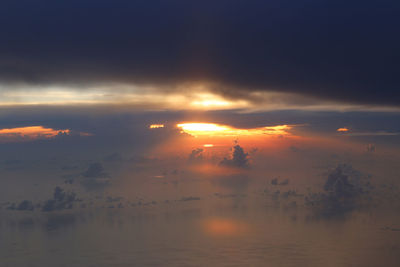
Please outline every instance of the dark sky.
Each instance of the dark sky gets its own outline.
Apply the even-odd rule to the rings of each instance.
[[[44,86],[56,84],[83,85],[118,82],[134,84],[149,84],[172,87],[185,82],[207,81],[218,85],[213,90],[232,97],[245,95],[249,92],[263,90],[299,93],[326,99],[354,103],[399,106],[400,42],[400,2],[383,0],[377,1],[278,0],[264,1],[242,1],[238,0],[222,1],[181,1],[61,0],[57,1],[35,0],[3,0],[0,5],[0,83],[4,85],[19,83]]]

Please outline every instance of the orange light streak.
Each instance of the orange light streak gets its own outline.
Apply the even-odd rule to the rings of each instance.
[[[151,129],[164,128],[165,127],[164,124],[153,124],[148,127]]]
[[[339,128],[338,127],[337,132],[347,132],[350,130],[348,128],[344,127],[343,128]]]

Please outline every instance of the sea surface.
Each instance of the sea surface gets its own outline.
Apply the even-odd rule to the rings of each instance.
[[[284,210],[271,206],[254,208],[244,205],[210,205],[194,200],[179,204],[167,204],[142,207],[69,210],[49,213],[30,211],[15,212],[3,210],[0,214],[0,267],[87,266],[99,267],[104,266],[312,266],[334,267],[339,266],[400,266],[400,256],[400,216],[380,210],[357,211],[338,217],[331,218],[319,217],[295,208]]]

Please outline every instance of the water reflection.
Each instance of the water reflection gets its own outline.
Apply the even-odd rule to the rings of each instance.
[[[2,212],[0,218],[0,266],[158,266],[269,266],[398,266],[400,247],[400,231],[396,231],[400,222],[399,216],[377,211],[367,213],[355,212],[346,219],[325,219],[313,220],[300,210],[296,210],[296,220],[292,220],[293,210],[289,213],[272,209],[245,210],[227,206],[217,208],[204,206],[196,208],[183,206],[168,210],[140,209],[87,210],[79,212],[70,211],[59,211],[52,213],[20,213]]]
[[[50,203],[52,208],[37,208],[27,209],[26,201],[2,204],[0,212],[0,266],[98,266],[312,266],[397,266],[400,261],[400,219],[395,200],[393,208],[387,204],[388,191],[386,186],[381,191],[371,188],[368,179],[346,166],[340,166],[328,175],[326,183],[306,191],[296,184],[296,179],[272,176],[267,178],[237,174],[218,175],[213,177],[195,176],[179,180],[178,185],[164,183],[177,180],[173,171],[173,178],[139,180],[129,188],[129,194],[119,195],[122,191],[82,198],[72,192],[55,187],[49,200],[40,203]],[[374,207],[369,199],[378,199],[386,204]],[[393,191],[393,197],[398,195],[398,189]]]

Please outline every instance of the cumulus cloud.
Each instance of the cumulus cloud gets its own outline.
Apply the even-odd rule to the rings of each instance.
[[[96,163],[90,164],[88,168],[82,175],[85,177],[91,178],[102,177],[106,176],[106,174],[104,171],[103,165],[101,163],[97,162]]]
[[[370,177],[363,175],[349,165],[341,164],[329,173],[323,188],[324,192],[320,193],[312,193],[305,197],[306,205],[313,208],[319,215],[328,216],[333,216],[342,215],[357,208],[361,207],[366,204],[365,200],[370,200],[370,193],[373,187],[370,181]]]
[[[110,185],[111,184],[109,176],[104,170],[103,164],[99,162],[96,162],[89,165],[86,171],[82,173],[83,178],[80,183],[87,191],[97,190],[101,190]]]
[[[193,163],[200,162],[203,160],[203,154],[202,154],[204,150],[205,149],[199,148],[195,148],[197,149],[192,150],[189,156],[189,162]]]
[[[41,203],[34,204],[31,200],[22,200],[19,204],[11,203],[7,208],[8,210],[25,211],[32,211],[36,208],[41,208],[41,211],[45,212],[49,212],[57,210],[72,209],[75,202],[80,201],[76,196],[75,192],[67,192],[59,186],[54,187],[53,197],[45,201],[41,204]]]
[[[47,212],[53,211],[56,210],[71,209],[73,206],[73,202],[77,201],[76,194],[73,192],[65,192],[62,188],[57,186],[54,190],[53,197],[53,198],[46,201],[44,203],[42,207],[42,211]]]
[[[13,203],[9,206],[6,208],[9,210],[28,211],[33,211],[35,207],[31,200],[23,200],[18,204]]]
[[[280,185],[288,185],[289,183],[289,179],[284,179],[283,181],[278,184]]]
[[[283,181],[279,182],[279,178],[273,178],[270,183],[272,184],[270,185],[274,185],[276,186],[278,185],[285,186],[289,184],[289,179],[284,179]]]
[[[18,210],[28,210],[30,211],[34,210],[34,206],[32,202],[32,201],[27,200],[23,200],[23,201],[19,203],[19,205],[15,208]]]
[[[85,190],[90,191],[103,190],[107,187],[111,185],[111,182],[109,178],[84,178],[80,183],[84,188]]]
[[[240,145],[235,145],[233,148],[232,158],[224,158],[220,163],[220,165],[227,166],[229,166],[241,168],[248,168],[249,166],[249,164],[248,153],[245,153],[243,149]]]

